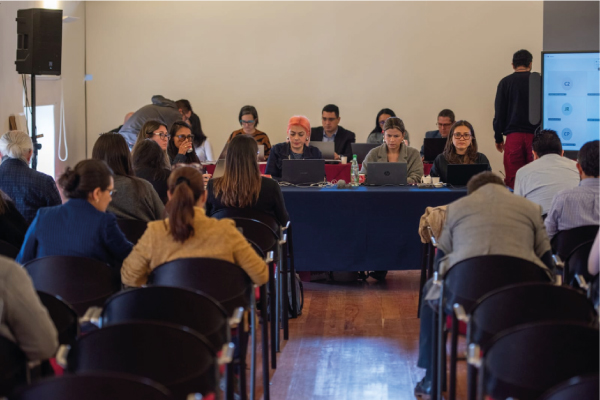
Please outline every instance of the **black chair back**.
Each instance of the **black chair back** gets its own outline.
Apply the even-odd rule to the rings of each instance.
[[[479,298],[493,290],[517,283],[526,282],[551,282],[550,274],[546,270],[534,263],[520,258],[501,255],[487,255],[470,258],[457,263],[447,271],[444,277],[444,291],[447,312],[451,315],[453,304],[457,303],[462,305],[468,313]]]
[[[598,233],[599,227],[598,225],[588,225],[566,230],[560,231],[552,238],[551,243],[554,254],[559,255],[564,260],[571,252],[575,247],[584,242],[591,240],[593,241]]]
[[[2,336],[0,336],[0,397],[8,395],[16,386],[26,383],[27,375],[26,371],[27,365],[27,360],[26,356],[17,344]]]
[[[489,348],[484,357],[484,385],[485,393],[493,398],[517,398],[521,400],[536,399],[552,387],[573,377],[599,372],[599,334],[598,329],[582,323],[564,322],[538,322],[512,328],[494,337]]]
[[[215,352],[220,351],[222,347],[228,340],[229,325],[227,312],[216,300],[201,292],[183,288],[160,286],[152,286],[144,288],[134,289],[118,293],[107,300],[102,313],[102,327],[118,323],[136,321],[151,321],[164,322],[187,327],[195,331],[206,338],[211,344]]]
[[[593,245],[593,239],[582,243],[575,247],[566,258],[564,263],[565,265],[564,283],[573,284],[575,279],[575,275],[577,274],[584,277],[588,281],[592,279],[592,277],[588,272],[588,258]]]
[[[590,286],[588,290],[588,297],[592,302],[597,311],[600,305],[600,285],[599,276],[597,273],[591,280]]]
[[[200,392],[203,396],[216,391],[216,356],[207,340],[191,330],[184,327],[162,323],[150,322],[132,322],[108,326],[80,337],[68,354],[68,371],[78,373],[104,371],[130,374],[151,379],[167,387],[173,394],[176,399],[185,399],[189,393]]]
[[[596,315],[592,302],[579,291],[565,286],[558,286],[548,283],[522,283],[501,288],[490,293],[480,299],[472,309],[469,328],[471,342],[479,345],[485,352],[488,343],[494,335],[518,325],[542,321],[566,321],[587,323],[591,325],[595,321]]]
[[[171,286],[199,290],[217,300],[230,316],[237,307],[249,308],[250,296],[253,286],[249,277],[241,267],[223,260],[208,258],[183,258],[168,262],[154,269],[147,280],[150,285]]]
[[[131,243],[136,244],[146,230],[147,226],[147,222],[138,220],[122,219],[117,219],[117,223],[119,227],[125,236]]]
[[[253,242],[265,253],[269,251],[274,251],[277,253],[277,246],[279,238],[279,224],[273,216],[260,211],[251,209],[229,208],[225,208],[212,213],[210,216],[217,219],[229,218],[234,220],[238,228],[241,228],[244,236]],[[275,260],[279,255],[275,254]]]
[[[24,266],[31,277],[36,290],[59,296],[74,308],[81,317],[90,306],[102,306],[108,297],[120,289],[120,283],[114,269],[100,261],[84,257],[62,256],[49,256],[30,261]]]
[[[0,241],[0,254],[9,258],[14,259],[16,258],[20,250],[20,249],[5,241],[1,240]]]
[[[41,302],[48,311],[51,318],[58,332],[59,344],[72,345],[76,340],[80,331],[80,327],[77,313],[71,306],[59,297],[40,291],[37,292]]]
[[[577,399],[581,400],[588,399],[597,399],[600,388],[600,377],[596,374],[592,375],[572,378],[550,390],[542,396],[539,400],[573,400]]]
[[[93,374],[87,374],[67,375],[42,381],[16,391],[13,395],[9,396],[9,400],[108,400],[129,400],[133,399],[156,400],[172,400],[171,394],[164,386],[145,378],[125,374],[105,373],[98,372]]]

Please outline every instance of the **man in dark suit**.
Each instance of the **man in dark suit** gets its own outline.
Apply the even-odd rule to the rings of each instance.
[[[455,115],[452,110],[448,109],[443,109],[438,115],[437,122],[438,130],[432,131],[427,131],[424,138],[445,138],[449,135],[451,126],[455,121]],[[423,145],[420,152],[422,159],[424,156],[424,145]]]
[[[356,139],[354,133],[339,126],[340,118],[339,113],[339,109],[336,105],[330,104],[324,107],[322,111],[322,122],[323,126],[312,128],[311,131],[310,140],[313,141],[334,142],[335,159],[339,160],[341,156],[346,156],[350,159],[352,155],[351,143],[355,143]]]

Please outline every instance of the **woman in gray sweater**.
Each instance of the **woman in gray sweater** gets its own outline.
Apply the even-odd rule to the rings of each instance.
[[[154,188],[148,181],[135,177],[130,153],[125,140],[120,134],[107,133],[100,136],[93,147],[92,158],[105,161],[114,173],[114,192],[112,200],[107,209],[120,219],[130,219],[148,222],[163,218],[164,205]]]
[[[383,136],[384,143],[382,145],[372,149],[365,158],[362,164],[361,174],[368,175],[368,164],[375,162],[398,162],[407,164],[407,183],[419,183],[424,173],[422,161],[418,150],[408,146],[404,143],[406,131],[403,121],[399,118],[395,117],[386,118],[383,128],[384,135]]]

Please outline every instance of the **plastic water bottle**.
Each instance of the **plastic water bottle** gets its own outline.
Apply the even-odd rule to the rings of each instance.
[[[351,165],[351,185],[354,186],[359,186],[359,168],[357,160],[357,156],[356,153],[353,157]]]

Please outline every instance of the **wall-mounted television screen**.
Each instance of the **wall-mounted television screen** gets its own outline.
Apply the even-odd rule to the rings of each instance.
[[[599,139],[600,131],[600,53],[596,51],[580,52],[542,52],[542,128],[555,130],[559,135],[565,151],[578,151],[586,142]]]

